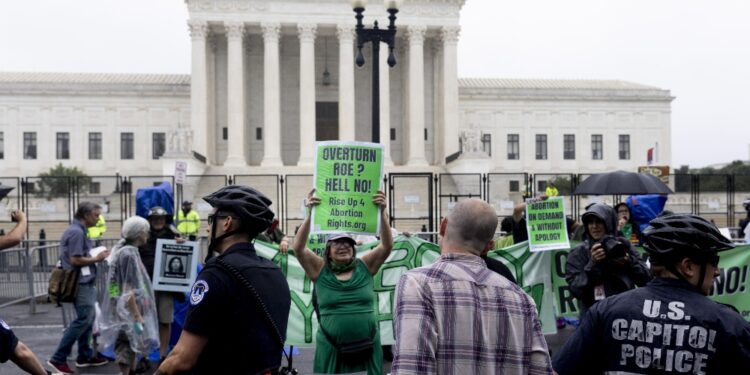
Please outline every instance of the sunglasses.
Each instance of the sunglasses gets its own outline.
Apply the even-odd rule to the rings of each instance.
[[[209,214],[207,218],[208,225],[212,225],[216,218],[217,219],[228,218],[230,217],[234,219],[238,219],[230,215],[225,215],[213,214]]]

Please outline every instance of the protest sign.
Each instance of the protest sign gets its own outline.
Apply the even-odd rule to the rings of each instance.
[[[196,278],[199,253],[199,247],[198,242],[193,242],[187,241],[179,244],[175,240],[159,239],[157,241],[152,285],[154,290],[182,292],[188,292]]]
[[[526,213],[527,228],[529,236],[529,247],[531,252],[543,251],[559,249],[566,249],[570,247],[568,238],[565,214],[564,201],[562,197],[554,197],[544,200],[527,200]]]
[[[341,233],[339,232],[374,234],[379,232],[380,210],[372,201],[373,196],[379,189],[383,171],[383,145],[379,144],[359,142],[331,142],[317,142],[314,182],[317,196],[322,202],[313,208],[312,217],[312,233]]]

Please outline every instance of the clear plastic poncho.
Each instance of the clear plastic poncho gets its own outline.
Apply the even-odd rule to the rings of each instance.
[[[127,336],[131,347],[134,352],[147,354],[154,350],[159,348],[159,337],[157,316],[154,293],[151,285],[151,281],[138,253],[138,248],[120,241],[114,248],[108,259],[109,266],[107,272],[106,287],[101,304],[102,313],[100,329],[102,341],[105,346],[114,345],[121,331]],[[144,321],[142,325],[138,324],[132,312],[132,298]]]

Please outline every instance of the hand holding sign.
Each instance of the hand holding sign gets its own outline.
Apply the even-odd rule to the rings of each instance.
[[[312,233],[358,233],[374,235],[379,232],[380,218],[385,202],[384,194],[374,206],[368,203],[377,192],[382,180],[383,164],[383,146],[379,144],[359,142],[318,142],[316,150],[316,162],[314,182],[319,205],[312,210]],[[312,201],[305,204],[310,207]],[[313,199],[311,193],[308,198]]]
[[[384,213],[387,205],[386,204],[386,197],[384,192],[379,190],[378,190],[376,194],[373,197],[373,198],[372,202],[379,207],[381,213]]]

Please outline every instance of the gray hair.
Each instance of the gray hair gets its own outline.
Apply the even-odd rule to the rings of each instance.
[[[480,255],[487,243],[493,239],[498,224],[498,220],[495,211],[490,205],[483,201],[476,199],[471,199],[462,201],[455,205],[447,217],[448,223],[445,235],[446,239],[457,245],[462,245],[476,255]]]
[[[92,202],[86,201],[79,203],[77,210],[75,214],[75,218],[79,220],[83,219],[86,215],[92,212],[97,209],[101,209],[100,205]]]
[[[138,238],[141,234],[149,232],[150,228],[149,222],[145,219],[139,216],[134,216],[127,219],[123,224],[121,233],[123,238],[127,241],[132,241]]]

